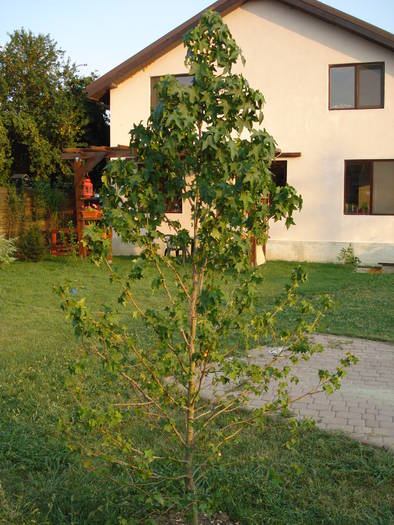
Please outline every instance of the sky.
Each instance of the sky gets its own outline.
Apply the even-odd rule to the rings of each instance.
[[[5,44],[8,39],[8,34],[22,27],[36,33],[49,34],[75,63],[79,65],[79,74],[88,74],[93,71],[103,74],[122,62],[211,4],[213,0],[119,0],[0,0],[0,46]],[[394,33],[394,0],[325,0],[325,3]]]

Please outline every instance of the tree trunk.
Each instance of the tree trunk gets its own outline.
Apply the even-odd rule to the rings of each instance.
[[[190,304],[190,330],[189,353],[189,372],[190,374],[188,384],[187,415],[186,434],[185,469],[186,489],[192,497],[192,525],[198,525],[198,518],[197,497],[196,488],[193,476],[193,457],[194,435],[195,402],[196,382],[196,376],[194,356],[195,350],[195,342],[197,326],[197,309],[198,287],[198,271],[196,266],[193,262],[193,279],[192,294]]]

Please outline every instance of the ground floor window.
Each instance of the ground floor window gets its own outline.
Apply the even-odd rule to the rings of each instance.
[[[182,209],[183,205],[182,196],[180,196],[173,199],[167,199],[166,206],[166,213],[182,213]]]
[[[274,177],[273,177],[275,182],[277,186],[284,187],[287,183],[287,161],[273,161],[270,169]]]
[[[394,215],[394,160],[347,160],[345,163],[345,179],[344,214],[364,214],[387,215]]]

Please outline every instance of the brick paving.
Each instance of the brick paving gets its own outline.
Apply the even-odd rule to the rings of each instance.
[[[325,347],[324,353],[314,354],[309,362],[301,362],[296,365],[297,372],[293,372],[300,378],[300,383],[289,388],[290,395],[296,397],[301,393],[313,389],[317,383],[317,370],[322,368],[334,371],[340,359],[347,351],[359,357],[359,363],[350,367],[340,389],[329,396],[323,392],[305,398],[290,405],[298,417],[309,417],[315,420],[318,427],[327,430],[339,430],[348,433],[352,438],[371,444],[394,449],[394,345],[385,343],[354,338],[317,334],[312,339]],[[260,366],[270,358],[269,347],[250,351],[248,358]],[[258,407],[264,402],[268,401],[273,392],[269,392],[262,398],[253,397],[250,402],[250,408]],[[211,398],[213,388],[211,384],[205,384],[203,390],[203,395]]]

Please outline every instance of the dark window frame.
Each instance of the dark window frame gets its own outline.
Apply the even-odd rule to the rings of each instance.
[[[279,159],[274,159],[271,164],[270,170],[274,177],[275,184],[280,187],[283,187],[287,185],[287,176],[288,164],[287,160]],[[274,169],[277,167],[278,169]],[[278,167],[281,166],[281,168]]]
[[[365,62],[361,63],[332,64],[330,64],[328,72],[328,109],[331,111],[355,110],[374,109],[383,109],[385,105],[385,62]],[[346,68],[346,67],[355,69],[355,76],[354,97],[355,103],[354,107],[342,108],[331,107],[331,69],[336,68]],[[381,68],[380,74],[381,82],[381,105],[367,106],[359,107],[359,69],[364,66],[380,66]]]
[[[349,215],[358,216],[362,215],[373,216],[394,216],[394,212],[390,213],[373,213],[373,206],[374,168],[374,163],[381,162],[394,162],[393,158],[388,159],[349,159],[344,161],[344,189],[343,214],[348,216]],[[365,214],[355,213],[350,212],[346,210],[346,205],[347,189],[349,185],[347,181],[346,172],[346,166],[351,163],[368,163],[369,167],[369,177],[370,193],[369,212]]]

